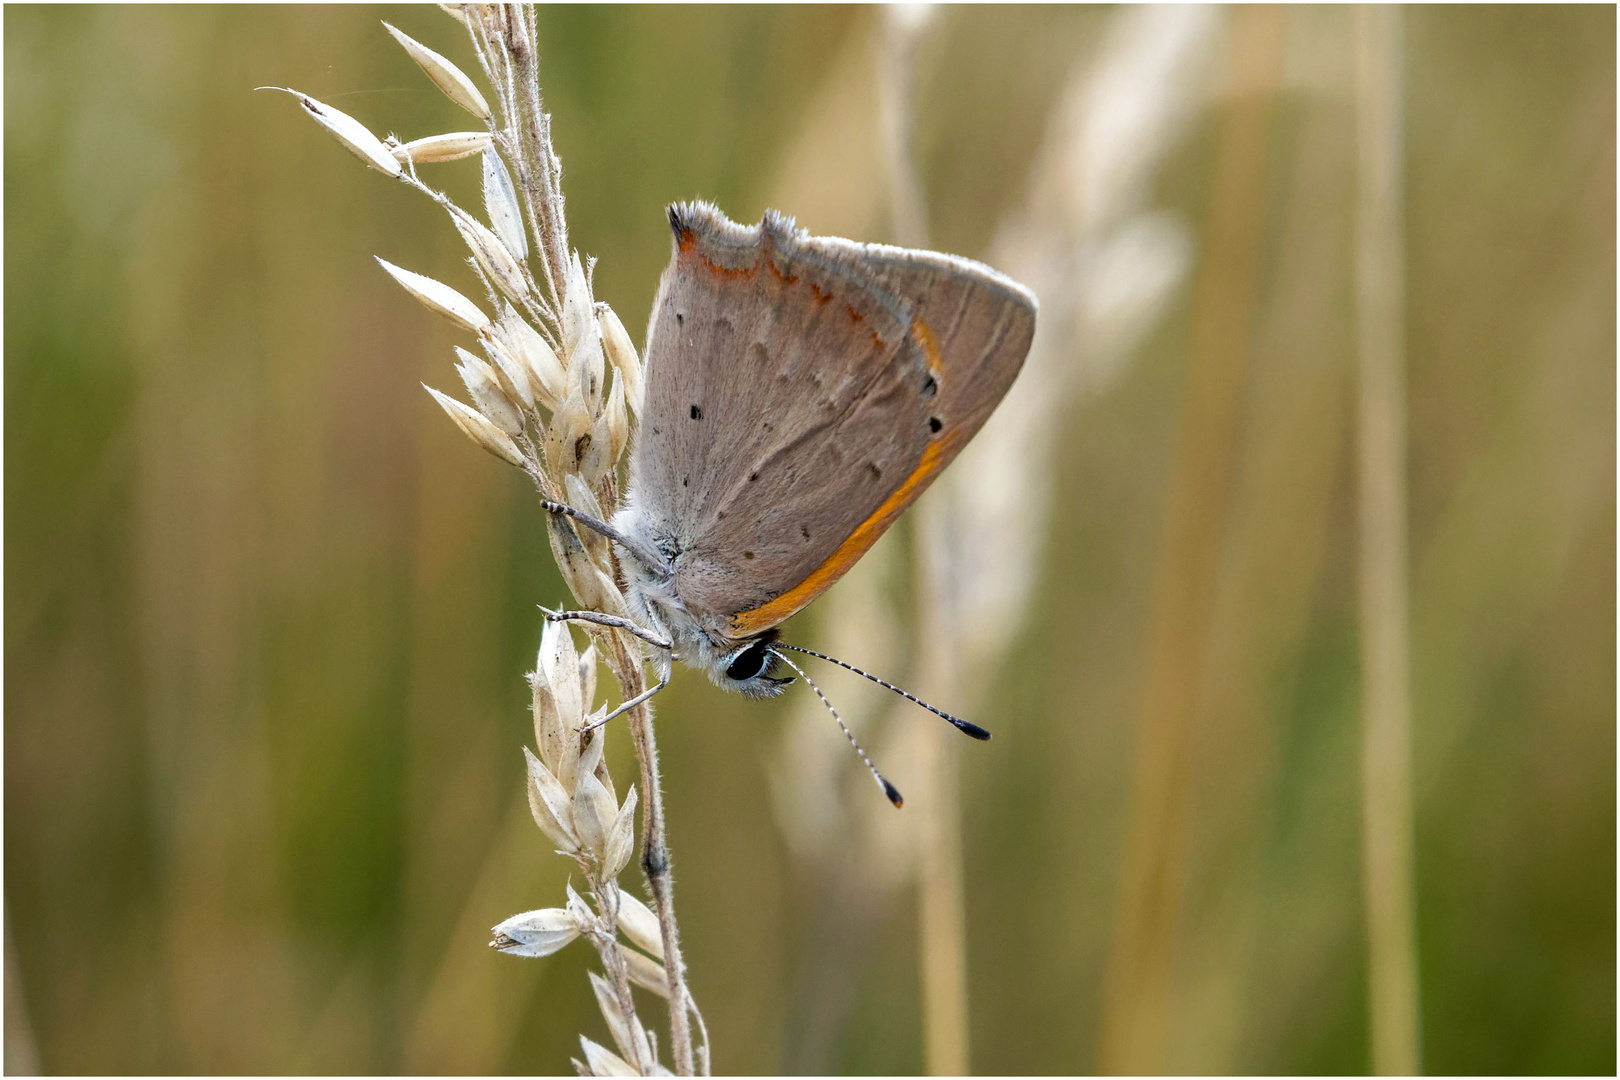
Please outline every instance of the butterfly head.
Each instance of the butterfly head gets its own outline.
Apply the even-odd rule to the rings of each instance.
[[[718,655],[710,672],[711,678],[722,687],[753,698],[773,697],[782,693],[785,687],[794,681],[793,677],[776,677],[772,674],[780,666],[780,659],[771,646],[779,635],[774,629],[745,641],[731,651]]]

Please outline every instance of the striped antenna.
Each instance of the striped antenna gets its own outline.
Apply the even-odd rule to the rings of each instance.
[[[886,796],[897,809],[903,806],[903,798],[899,790],[878,771],[853,734],[817,685],[801,668],[785,655],[775,652],[773,647],[773,655],[787,663],[811,688],[822,702],[868,768]]]
[[[773,648],[786,648],[828,661],[855,673],[898,694],[904,698],[946,720],[960,731],[980,741],[988,741],[992,734],[987,730],[928,704],[903,689],[848,663],[815,651],[777,641]]]

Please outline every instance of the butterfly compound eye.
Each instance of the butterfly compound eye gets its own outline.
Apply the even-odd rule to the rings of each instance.
[[[768,644],[761,640],[749,646],[739,653],[727,669],[726,674],[728,678],[737,681],[745,681],[755,678],[764,672],[770,660]]]

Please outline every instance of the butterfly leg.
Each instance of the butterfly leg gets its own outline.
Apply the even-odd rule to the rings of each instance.
[[[667,651],[673,648],[672,642],[658,637],[652,632],[641,627],[630,620],[604,613],[591,611],[554,611],[541,606],[546,618],[550,622],[584,622],[626,630],[655,647]]]
[[[668,685],[669,679],[665,677],[652,687],[628,701],[623,703],[600,720],[581,728],[583,734],[587,734],[604,725],[621,714],[649,699]]]
[[[600,535],[618,544],[624,551],[649,568],[667,577],[671,572],[668,563],[661,556],[607,523],[567,505],[547,500],[541,500],[540,505],[546,511],[571,518]]]

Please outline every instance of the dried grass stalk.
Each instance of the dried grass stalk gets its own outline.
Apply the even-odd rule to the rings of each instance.
[[[568,502],[604,519],[613,516],[619,500],[618,471],[641,400],[642,361],[617,315],[592,297],[589,263],[569,247],[559,163],[550,139],[550,118],[540,104],[535,10],[527,5],[466,5],[444,9],[467,28],[495,104],[451,61],[389,25],[389,31],[447,97],[487,124],[486,132],[454,132],[406,142],[380,140],[355,119],[292,90],[310,116],[365,163],[421,192],[443,207],[469,248],[488,307],[429,277],[378,261],[417,301],[476,338],[485,356],[457,347],[457,371],[473,404],[427,389],[473,443],[527,472],[543,499]],[[604,970],[591,984],[618,1053],[581,1037],[587,1075],[669,1075],[658,1059],[656,1041],[637,1015],[632,983],[669,1000],[671,1051],[676,1072],[689,1076],[710,1069],[707,1035],[695,1050],[690,1027],[703,1022],[686,989],[675,914],[651,709],[644,701],[627,711],[642,784],[619,798],[602,757],[604,734],[590,725],[606,716],[606,706],[593,710],[597,658],[607,663],[626,702],[644,693],[644,645],[623,628],[590,625],[591,646],[579,654],[566,624],[547,622],[531,683],[537,752],[525,751],[530,808],[536,824],[585,875],[584,896],[569,888],[564,906],[522,913],[494,927],[493,947],[517,956],[544,957],[583,936],[597,949]],[[621,615],[625,609],[613,547],[554,514],[547,519],[549,542],[565,581],[581,607]],[[418,178],[417,165],[467,157],[481,155],[486,223]],[[616,880],[635,852],[636,809],[642,818],[641,864],[654,902],[650,908],[621,890]]]
[[[1181,888],[1179,855],[1184,848],[1194,728],[1239,428],[1256,295],[1272,118],[1283,52],[1286,15],[1281,9],[1243,8],[1233,13],[1229,46],[1233,95],[1220,135],[1196,293],[1186,390],[1153,585],[1144,693],[1138,725],[1123,873],[1109,964],[1099,1055],[1101,1072],[1161,1072]]]
[[[1361,616],[1363,869],[1369,956],[1368,985],[1373,1070],[1382,1075],[1414,1075],[1421,1065],[1417,961],[1414,912],[1405,467],[1404,258],[1402,100],[1402,11],[1392,7],[1363,7],[1354,12],[1359,165],[1358,178],[1356,309],[1359,356],[1359,558]]]

